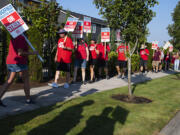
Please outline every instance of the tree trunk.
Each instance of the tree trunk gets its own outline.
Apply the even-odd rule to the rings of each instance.
[[[128,89],[129,93],[129,97],[131,100],[133,96],[131,86],[131,56],[129,56],[128,61]]]

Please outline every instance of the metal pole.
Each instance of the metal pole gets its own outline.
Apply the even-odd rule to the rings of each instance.
[[[22,35],[25,39],[26,41],[33,51],[37,51],[36,50],[31,43],[23,33]],[[44,61],[40,55],[39,54],[37,55],[40,61],[43,62],[44,62]]]

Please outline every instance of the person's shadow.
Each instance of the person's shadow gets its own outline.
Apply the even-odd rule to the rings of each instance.
[[[93,116],[88,119],[86,123],[86,126],[83,131],[78,134],[79,135],[113,135],[114,129],[114,127],[117,121],[123,125],[125,122],[128,115],[129,111],[119,106],[118,106],[114,109],[111,107],[106,107],[99,116]]]
[[[80,119],[84,118],[83,117],[82,115],[83,109],[85,106],[89,106],[93,104],[95,102],[92,100],[87,100],[89,101],[85,101],[77,105],[72,106],[68,108],[63,111],[57,116],[49,122],[39,126],[36,128],[35,128],[28,133],[28,135],[39,135],[43,133],[43,135],[51,135],[49,134],[56,135],[64,135],[66,134],[80,122]]]

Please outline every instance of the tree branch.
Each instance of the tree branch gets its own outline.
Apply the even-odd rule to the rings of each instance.
[[[138,38],[136,36],[136,42],[134,47],[130,54],[131,57],[136,49],[138,42]]]

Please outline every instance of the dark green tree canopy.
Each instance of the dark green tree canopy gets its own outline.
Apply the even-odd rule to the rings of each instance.
[[[175,9],[174,8],[174,13],[172,14],[173,20],[174,23],[168,26],[168,30],[169,34],[173,39],[172,40],[173,45],[178,49],[180,49],[180,1],[179,1]]]
[[[99,13],[103,15],[103,17],[107,19],[108,22],[110,27],[116,29],[120,29],[123,35],[124,35],[124,39],[129,42],[131,42],[135,41],[136,38],[145,37],[147,34],[147,24],[151,21],[153,16],[155,16],[155,13],[150,9],[158,3],[156,0],[94,0],[94,3],[96,6],[100,11]]]

